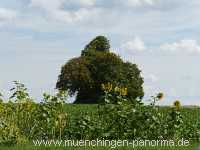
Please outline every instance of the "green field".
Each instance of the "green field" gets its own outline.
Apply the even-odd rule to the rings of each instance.
[[[8,147],[4,146],[0,146],[0,150],[66,150],[64,149],[73,150],[83,150],[81,149],[90,150],[96,149],[99,150],[108,150],[111,148],[107,147],[56,147],[51,146],[53,147],[37,146],[32,145],[34,144],[29,144],[27,145],[17,145]],[[71,121],[73,121],[73,119],[76,119],[76,116],[83,115],[87,114],[93,118],[95,118],[97,114],[98,110],[98,105],[91,105],[81,104],[83,105],[77,104],[66,104],[66,105],[64,108],[66,113],[70,116],[71,116]],[[200,116],[199,118],[200,112],[200,108],[198,107],[182,107],[180,111],[183,116],[183,118],[187,119],[186,122],[188,122],[188,121],[192,123],[198,121],[200,121]],[[139,150],[197,150],[198,144],[192,144],[188,147],[145,147],[135,148],[134,149]],[[160,113],[165,116],[170,110],[172,108],[168,107],[158,107]],[[130,150],[134,148],[130,147],[119,147],[114,149],[123,150]],[[145,108],[148,109],[148,106]]]
[[[104,147],[97,147],[99,148],[95,147],[91,148],[92,147],[65,147],[61,148],[57,147],[38,147],[31,145],[17,145],[19,146],[9,147],[0,147],[1,150],[67,150],[65,149],[70,150],[109,150],[112,148],[106,147],[108,148]],[[138,148],[126,147],[115,148],[115,150],[132,150],[130,149],[139,150],[198,150],[199,145],[198,144],[194,144],[194,145],[187,147],[145,147],[141,148],[143,147]]]
[[[97,113],[98,105],[94,104],[67,104],[65,108],[67,113],[70,114],[72,115],[70,116],[76,116],[80,114],[88,114],[94,117],[95,117],[96,113]],[[190,119],[191,122],[199,120],[200,122],[200,107],[186,106],[185,107],[183,106],[180,111],[181,111],[181,112],[184,117],[185,118]],[[159,111],[164,115],[168,112],[170,111],[170,107],[168,106],[164,106],[166,107],[159,107]],[[148,110],[148,105],[147,108]]]

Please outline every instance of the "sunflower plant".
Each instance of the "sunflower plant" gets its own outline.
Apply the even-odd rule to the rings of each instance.
[[[168,116],[167,119],[167,131],[166,129],[168,136],[168,137],[172,137],[172,138],[176,139],[180,137],[181,137],[181,136],[184,131],[183,129],[184,125],[183,117],[180,110],[181,108],[181,102],[178,100],[176,100],[176,102],[175,100],[171,109],[171,111]]]

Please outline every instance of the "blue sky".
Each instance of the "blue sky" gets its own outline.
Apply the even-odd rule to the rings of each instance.
[[[128,60],[137,64],[142,71],[145,81],[144,87],[146,95],[146,99],[151,95],[161,91],[165,93],[165,99],[160,103],[166,105],[170,105],[176,98],[186,105],[200,105],[200,72],[198,68],[200,61],[200,32],[199,28],[200,24],[200,0],[149,0],[102,0],[0,0],[0,39],[1,43],[0,54],[0,66],[1,70],[0,79],[0,90],[6,97],[9,93],[9,90],[12,86],[12,81],[18,80],[26,84],[32,96],[40,101],[42,97],[42,92],[48,92],[53,93],[59,72],[62,65],[72,57],[79,56],[81,51],[87,43],[97,35],[104,35],[108,37],[112,45],[112,51],[120,55],[124,60]]]

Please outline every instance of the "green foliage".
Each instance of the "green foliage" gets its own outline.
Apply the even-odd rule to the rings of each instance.
[[[83,89],[89,90],[91,89],[93,84],[94,84],[92,78],[91,79],[91,74],[88,68],[87,67],[88,61],[84,58],[79,57],[81,58],[76,58],[72,59],[62,67],[61,73],[58,81],[56,87],[61,90],[68,90],[70,95],[74,95],[77,92],[82,92],[85,90]]]
[[[136,101],[136,103],[130,103],[127,98],[127,94],[122,94],[122,92],[117,92],[119,91],[123,91],[123,93],[127,93],[121,88],[117,87],[113,87],[115,91],[109,90],[112,88],[106,88],[106,85],[105,88],[105,92],[104,101],[106,101],[99,106],[100,113],[103,119],[102,121],[106,123],[104,126],[105,130],[103,133],[106,135],[106,138],[111,139],[139,139],[137,138],[146,139],[158,139],[161,134],[161,128],[162,122],[161,115],[154,106],[151,108],[147,109],[146,110],[144,105],[140,101]],[[113,98],[114,96],[115,104],[113,104],[113,103]]]
[[[109,52],[109,41],[104,37],[98,37],[87,45],[81,57],[70,59],[62,68],[56,86],[57,89],[62,90],[67,90],[71,96],[77,94],[75,103],[98,103],[100,99],[103,94],[101,87],[101,83],[111,82],[113,85],[120,86],[125,86],[129,89],[127,98],[130,100],[133,100],[137,98],[142,98],[144,94],[142,84],[143,86],[143,79],[141,76],[141,72],[136,65],[129,62],[124,62],[120,57],[113,53]]]
[[[0,103],[0,145],[9,145],[20,144],[26,142],[26,138],[23,134],[22,128],[19,128],[17,124],[20,122],[23,122],[24,124],[25,120],[24,118],[18,118],[18,115],[16,111],[15,105],[11,101],[7,103]],[[21,120],[18,120],[19,119]]]
[[[7,103],[0,103],[0,144],[13,144],[32,139],[37,138],[42,138],[46,139],[51,138],[56,138],[54,137],[60,138],[64,135],[64,131],[67,125],[67,115],[64,108],[67,95],[66,91],[61,91],[54,96],[45,93],[43,102],[39,104],[34,103],[29,96],[24,85],[16,81],[15,83],[15,87],[11,90],[13,93],[10,99],[15,101],[14,102],[10,101]]]
[[[83,139],[91,140],[98,139],[107,139],[111,140],[116,139],[130,139],[128,140],[143,139],[153,140],[160,139],[170,139],[177,140],[183,138],[195,142],[200,140],[200,121],[198,118],[191,120],[195,113],[191,114],[190,111],[194,111],[194,109],[190,109],[186,110],[182,108],[179,101],[175,101],[173,107],[167,109],[158,107],[157,104],[163,97],[163,93],[160,93],[152,97],[150,106],[146,106],[139,100],[135,100],[135,104],[128,100],[128,88],[121,86],[116,86],[110,83],[101,84],[103,93],[101,101],[98,105],[86,105],[82,106],[76,105],[66,105],[65,103],[68,92],[61,91],[55,95],[44,94],[42,102],[38,104],[34,103],[29,96],[24,85],[18,82],[12,91],[14,96],[12,97],[13,103],[10,99],[9,103],[0,102],[0,145],[11,145],[25,143],[34,139],[74,139],[72,140]],[[197,116],[198,116],[199,111],[197,108],[196,112]],[[23,100],[17,99],[22,98]]]
[[[0,103],[3,103],[3,96],[0,92]]]
[[[105,52],[109,52],[110,48],[110,44],[108,39],[106,37],[102,36],[98,36],[94,39],[87,45],[86,46],[82,52],[81,56],[82,55],[83,56],[88,56],[92,54],[92,53],[96,51]]]
[[[128,98],[133,100],[137,98],[138,98],[142,99],[144,95],[143,86],[142,86],[144,82],[142,77],[141,76],[141,71],[139,70],[137,65],[135,64],[129,63],[131,62],[125,62],[127,63],[123,63],[122,72],[118,72],[121,74],[120,80],[119,78],[118,83],[120,83],[120,85],[125,86],[128,88]]]
[[[0,149],[3,150],[66,150],[66,147],[55,147],[54,145],[50,146],[46,146],[44,145],[35,147],[34,144],[27,144],[23,145],[18,145],[10,147],[8,146],[0,146]],[[198,143],[194,144],[193,143],[189,146],[173,146],[175,147],[169,146],[167,147],[163,146],[159,146],[153,147],[147,146],[134,148],[134,149],[139,150],[198,150],[199,146],[199,144]],[[71,146],[67,147],[67,150],[111,150],[111,147],[107,146],[103,147],[105,146],[100,147],[102,146],[97,147],[87,146],[83,147],[83,146],[70,147]],[[129,146],[125,147],[118,147],[115,149],[120,150],[133,150],[133,146]]]
[[[119,72],[123,63],[121,59],[119,57],[112,53],[106,53],[96,52],[92,57],[88,57],[85,59],[87,59],[89,63],[87,65],[88,70],[90,70],[90,75],[91,79],[90,88],[86,88],[89,86],[87,85],[85,85],[83,89],[80,90],[77,94],[76,104],[77,103],[98,103],[103,93],[103,92],[101,89],[101,83],[108,82],[115,82],[120,81],[121,77],[121,75]]]
[[[13,81],[13,82],[15,86],[15,87],[9,90],[14,92],[13,93],[11,97],[9,98],[11,99],[15,99],[15,102],[22,102],[27,100],[28,98],[29,100],[29,94],[27,93],[27,89],[24,84],[23,84],[18,81]]]
[[[180,109],[172,108],[171,112],[170,112],[168,117],[167,120],[168,124],[167,125],[167,129],[168,133],[167,131],[168,136],[173,138],[177,138],[181,137],[181,136],[183,132],[183,118],[179,110]]]
[[[199,140],[199,129],[200,127],[198,123],[195,123],[195,125],[189,124],[189,120],[185,118],[185,122],[181,113],[181,109],[178,107],[174,107],[170,108],[170,112],[161,113],[158,106],[155,104],[160,101],[163,97],[163,93],[159,93],[158,95],[152,97],[152,101],[151,106],[144,106],[140,101],[136,101],[136,103],[131,103],[127,100],[127,96],[120,94],[119,90],[111,90],[117,88],[113,86],[109,83],[107,84],[103,84],[105,95],[103,98],[104,102],[100,104],[99,103],[97,116],[95,116],[96,120],[92,119],[88,122],[83,125],[91,126],[91,124],[95,125],[93,130],[87,131],[88,133],[92,132],[94,135],[98,135],[98,137],[109,139],[153,139],[151,140],[160,139],[172,139],[176,140],[182,138],[194,140]],[[88,136],[91,134],[82,134]],[[113,100],[116,102],[113,105]]]
[[[16,127],[14,123],[9,123],[9,124],[6,122],[1,121],[0,124],[0,145],[11,145],[9,146],[17,144],[20,139],[20,135],[19,132],[20,130]]]
[[[57,137],[61,138],[63,135],[64,130],[67,125],[67,115],[64,110],[64,106],[67,94],[65,92],[61,91],[61,92],[54,96],[44,93],[43,98],[44,96],[44,98],[43,102],[38,105],[37,106],[36,110],[34,113],[36,124],[35,122],[35,127],[34,134],[33,134],[35,138],[39,137],[45,139],[51,138],[55,138]]]

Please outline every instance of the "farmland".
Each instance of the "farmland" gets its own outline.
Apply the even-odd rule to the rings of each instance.
[[[94,104],[66,104],[65,107],[65,111],[73,116],[75,116],[82,113],[86,113],[86,112],[90,114],[91,114],[94,118],[96,113],[97,115],[98,105]],[[200,112],[200,107],[186,106],[184,107],[183,105],[183,109],[182,107],[181,111],[183,115],[184,116],[189,119],[191,119],[191,121],[199,120],[200,122],[200,116],[199,118]],[[170,106],[164,106],[162,107],[163,106],[159,107],[159,111],[164,114],[169,111],[170,111]],[[148,109],[148,105],[146,108]]]
[[[90,116],[92,117],[90,118],[95,118],[98,113],[98,105],[93,104],[65,104],[64,109],[65,112],[70,116],[71,116],[71,122],[73,122],[76,120],[76,116],[80,116],[80,114],[84,116],[86,114]],[[62,147],[48,146],[34,146],[32,142],[31,144],[18,145],[12,146],[0,146],[0,149],[9,150],[19,150],[17,149],[24,150],[40,150],[44,149],[53,150],[63,150],[67,148]],[[200,116],[200,108],[198,107],[182,107],[182,109],[180,110],[183,116],[186,120],[185,119],[186,122],[195,123],[197,120],[200,121],[199,114]],[[144,147],[136,148],[134,149],[143,150],[149,149],[156,150],[156,149],[163,150],[180,150],[192,150],[197,147],[198,144],[191,143],[193,144],[187,147],[150,147],[146,148]],[[89,150],[96,149],[98,150],[109,149],[109,146],[108,148],[102,147],[92,147],[94,148],[88,147],[68,147],[67,149],[72,150],[86,149]],[[169,107],[159,107],[159,112],[163,115],[167,115],[167,112],[169,112],[171,108]],[[126,150],[132,149],[132,147],[120,147],[116,149],[123,150],[121,149]],[[145,109],[149,109],[147,105]]]
[[[102,102],[98,104],[66,104],[65,101],[67,96],[67,92],[61,91],[54,95],[50,95],[44,92],[42,103],[36,103],[30,97],[25,86],[17,81],[16,86],[12,90],[13,94],[12,94],[8,103],[4,103],[1,99],[0,106],[1,121],[0,128],[0,146],[4,149],[45,149],[63,149],[63,147],[58,146],[53,143],[47,146],[43,143],[38,145],[33,142],[35,140],[43,141],[54,140],[58,140],[62,141],[66,140],[88,140],[90,141],[98,139],[111,141],[114,140],[147,140],[151,141],[156,140],[172,140],[176,142],[182,139],[188,140],[190,143],[190,147],[178,147],[181,149],[188,149],[193,148],[193,144],[199,143],[200,135],[200,107],[183,107],[179,101],[175,101],[172,106],[160,107],[162,106],[156,105],[163,99],[164,95],[162,92],[152,97],[152,101],[150,105],[145,105],[141,100],[128,101],[126,96],[127,92],[127,89],[123,87],[114,88],[110,83],[103,85],[106,94],[102,98]],[[105,147],[97,147],[94,149],[105,149]],[[91,149],[93,148],[86,145],[86,149]],[[163,147],[163,150],[167,150],[169,147]],[[119,149],[123,149],[126,147],[118,147]],[[75,149],[72,147],[67,147],[70,149]],[[129,144],[126,148],[130,149]],[[157,148],[161,149],[158,144]],[[141,150],[145,149],[144,146]],[[81,150],[84,147],[80,147]]]

